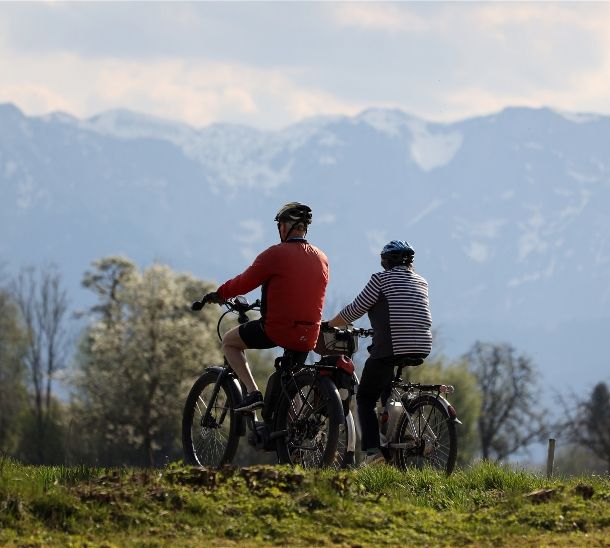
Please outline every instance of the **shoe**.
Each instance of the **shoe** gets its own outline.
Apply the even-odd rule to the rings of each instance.
[[[242,413],[251,411],[262,408],[264,405],[263,397],[260,391],[256,391],[247,394],[241,402],[233,408],[237,412]]]
[[[377,464],[386,464],[386,459],[382,452],[379,450],[371,454],[367,454],[360,464],[361,467]]]

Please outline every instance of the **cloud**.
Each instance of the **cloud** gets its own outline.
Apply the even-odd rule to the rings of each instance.
[[[0,72],[0,101],[14,102],[29,114],[42,114],[55,110],[64,110],[80,117],[88,117],[106,110],[125,107],[161,117],[180,120],[195,126],[204,126],[218,121],[247,123],[261,127],[276,128],[306,117],[322,114],[355,114],[366,105],[345,101],[319,89],[300,85],[290,78],[290,71],[254,68],[249,66],[204,60],[184,60],[176,58],[143,62],[113,58],[93,60],[74,54],[23,54],[19,55],[20,70]],[[0,48],[0,66],[16,65],[14,53]]]
[[[13,102],[30,115],[62,110],[84,118],[112,108],[127,108],[201,127],[215,122],[241,123],[265,129],[280,128],[312,115],[354,115],[370,107],[394,107],[432,121],[449,121],[495,112],[507,106],[550,106],[561,110],[609,113],[610,69],[610,3],[467,3],[386,3],[345,2],[341,3],[70,3],[0,3],[0,101]]]
[[[425,19],[411,12],[403,6],[386,3],[362,3],[353,2],[336,4],[334,15],[337,23],[342,26],[351,26],[367,30],[397,32],[421,32],[429,29],[429,24]]]
[[[335,222],[336,220],[336,215],[333,213],[322,213],[324,214],[317,215],[315,219],[316,224],[331,224]]]
[[[239,222],[240,229],[243,230],[234,239],[246,244],[254,244],[262,241],[264,234],[264,230],[263,223],[257,219],[247,219]]]
[[[387,234],[386,230],[376,229],[370,229],[365,232],[366,239],[369,245],[369,250],[372,255],[378,255],[383,247],[388,241]]]

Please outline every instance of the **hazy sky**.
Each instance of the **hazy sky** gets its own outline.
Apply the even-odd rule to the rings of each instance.
[[[220,121],[243,123],[261,128],[280,128],[310,115],[355,114],[368,107],[394,107],[430,120],[446,122],[496,111],[506,106],[546,106],[571,111],[610,114],[610,3],[385,2],[221,3],[105,2],[95,3],[0,3],[0,102],[13,102],[28,114],[42,114],[59,109],[84,118],[109,109],[123,107],[200,126]]]

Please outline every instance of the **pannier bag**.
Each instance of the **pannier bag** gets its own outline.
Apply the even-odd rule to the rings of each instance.
[[[358,336],[348,332],[339,334],[333,331],[326,331],[320,330],[320,332],[314,351],[321,356],[326,356],[348,354],[355,353],[358,349]],[[353,346],[354,347],[350,348],[350,341]]]
[[[355,368],[351,359],[345,356],[342,355],[338,356],[328,356],[321,359],[319,363],[325,365],[333,366],[337,368],[333,373],[326,371],[321,372],[322,375],[332,375],[332,379],[338,389],[344,388],[348,390],[350,395],[353,394],[353,390],[355,382],[353,376]]]

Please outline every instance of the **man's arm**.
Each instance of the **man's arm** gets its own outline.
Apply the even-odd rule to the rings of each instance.
[[[271,276],[271,266],[273,262],[269,248],[262,253],[254,260],[253,264],[249,267],[241,274],[229,280],[220,286],[217,291],[218,295],[224,300],[239,295],[246,294],[264,283]]]

